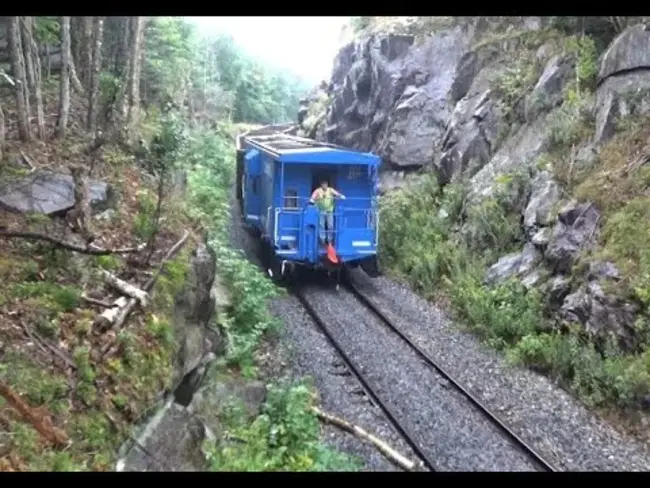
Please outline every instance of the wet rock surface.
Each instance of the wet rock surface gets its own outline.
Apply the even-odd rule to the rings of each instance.
[[[35,212],[50,215],[62,213],[74,207],[74,186],[72,176],[48,171],[38,171],[28,176],[14,181],[0,189],[0,207],[8,211],[26,213]],[[101,182],[91,182],[90,189],[91,204],[95,210],[105,210],[112,196],[111,190],[108,184]]]

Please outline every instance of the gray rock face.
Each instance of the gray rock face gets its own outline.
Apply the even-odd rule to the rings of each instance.
[[[543,72],[533,90],[526,99],[525,104],[525,112],[526,120],[530,121],[535,119],[541,112],[546,111],[560,104],[563,99],[563,91],[564,87],[571,77],[574,67],[574,63],[569,59],[557,55],[549,59],[545,67]]]
[[[170,400],[163,407],[144,427],[140,433],[133,437],[138,440],[122,447],[124,454],[117,462],[117,471],[205,471],[207,466],[203,445],[204,440],[218,441],[223,437],[223,429],[218,419],[226,407],[233,402],[242,404],[249,418],[253,418],[260,414],[266,397],[266,388],[264,384],[257,381],[249,383],[235,380],[208,385],[199,390],[188,407],[181,406]]]
[[[529,171],[534,169],[538,157],[546,150],[548,143],[548,135],[545,129],[548,125],[547,120],[553,112],[539,118],[533,122],[525,125],[518,130],[516,134],[505,142],[486,165],[470,179],[470,197],[474,203],[493,195],[500,177],[512,174],[516,171]]]
[[[603,55],[598,76],[599,84],[597,95],[596,133],[594,141],[600,143],[605,141],[614,135],[616,120],[631,113],[650,113],[650,31],[643,25],[635,25],[627,29],[617,37]]]
[[[552,278],[547,285],[546,292],[549,306],[552,310],[556,310],[560,308],[570,291],[570,286],[571,284],[570,279],[565,276],[559,275]]]
[[[539,230],[533,235],[530,242],[542,250],[544,250],[550,241],[552,234],[552,229],[546,227]]]
[[[599,212],[589,203],[579,204],[575,202],[571,202],[561,210],[558,216],[558,222],[555,227],[544,257],[556,274],[569,272],[579,253],[583,249],[593,240],[600,216]]]
[[[143,432],[138,438],[138,442],[128,447],[126,455],[118,461],[116,471],[200,471],[204,469],[206,462],[201,447],[208,433],[201,421],[184,408],[169,401],[148,424]]]
[[[372,37],[365,41],[345,47],[337,57],[332,78],[334,97],[328,119],[327,139],[333,142],[356,148],[378,152],[390,166],[417,167],[433,163],[451,113],[448,97],[455,78],[457,64],[467,50],[469,42],[468,36],[460,27],[433,35],[418,46],[413,45],[414,37],[393,35],[384,37]]]
[[[482,168],[489,161],[497,147],[499,133],[502,129],[503,122],[492,98],[489,80],[499,68],[486,68],[473,78],[472,84],[463,98],[456,104],[442,142],[440,163],[437,165],[441,183],[452,181],[461,176],[471,177]],[[462,80],[457,76],[456,81]]]
[[[223,345],[223,339],[219,331],[210,326],[210,322],[215,310],[215,298],[212,292],[212,287],[215,280],[216,268],[214,252],[204,244],[199,244],[196,249],[192,258],[190,269],[184,289],[176,298],[174,310],[175,330],[179,344],[178,362],[177,373],[182,378],[200,365],[203,358],[211,352],[218,352]]]
[[[601,62],[598,76],[600,81],[622,72],[643,68],[650,70],[650,32],[644,24],[639,24],[628,28],[617,37],[603,55]]]
[[[595,282],[591,282],[566,297],[560,311],[561,318],[570,322],[581,324],[589,335],[595,339],[606,339],[611,333],[615,336],[620,346],[630,350],[634,345],[634,325],[635,315],[638,311],[637,307],[606,295],[599,284]]]
[[[62,213],[74,207],[74,186],[72,176],[48,171],[38,171],[33,174],[17,181],[0,189],[0,207],[8,211],[26,213],[35,212],[50,215]],[[104,210],[112,197],[112,189],[104,182],[91,182],[90,187],[91,205],[98,210]]]
[[[535,283],[539,280],[540,276],[533,276],[533,269],[542,256],[532,243],[528,243],[524,245],[522,252],[510,254],[502,257],[492,266],[488,269],[485,279],[485,284],[497,284],[504,281],[513,276],[526,276],[526,283],[530,285]]]
[[[560,200],[560,189],[548,172],[545,171],[538,174],[532,183],[532,191],[529,202],[524,212],[524,225],[529,229],[538,226],[546,226],[552,223],[555,217],[552,212],[554,208]]]

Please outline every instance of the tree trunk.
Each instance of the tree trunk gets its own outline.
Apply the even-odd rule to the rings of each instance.
[[[79,73],[81,81],[86,88],[90,90],[93,66],[92,62],[93,56],[93,35],[94,17],[86,16],[82,18],[82,31],[83,41],[85,48],[81,50],[81,55],[79,61]]]
[[[129,56],[130,52],[128,42],[131,38],[131,17],[124,17],[123,22],[120,28],[122,32],[120,54],[121,65],[118,68],[120,80],[119,87],[115,99],[113,108],[111,114],[111,123],[114,138],[126,140],[127,125],[129,118],[129,89],[130,71],[131,65]]]
[[[22,141],[30,141],[32,137],[29,121],[29,108],[27,95],[25,67],[22,52],[22,46],[20,34],[20,17],[9,17],[9,46],[12,70],[15,82],[15,96],[17,105],[18,125],[19,135]]]
[[[5,134],[5,121],[4,112],[2,108],[2,105],[0,103],[0,164],[4,156]]]
[[[36,105],[37,121],[37,130],[39,139],[44,140],[46,136],[45,131],[45,121],[42,96],[41,83],[41,72],[40,59],[37,46],[33,36],[33,17],[23,17],[21,22],[22,32],[22,41],[25,57],[26,68],[30,91]]]
[[[70,42],[70,17],[60,17],[61,33],[61,52],[62,62],[60,78],[60,90],[59,113],[57,132],[57,137],[65,137],[69,115],[70,101],[70,57],[71,53]]]
[[[103,29],[103,17],[94,17],[92,64],[90,74],[89,87],[89,102],[87,118],[87,127],[90,132],[94,132],[96,126],[97,112],[97,107],[99,95],[99,83],[102,53]]]
[[[145,18],[140,16],[131,18],[131,44],[129,78],[128,101],[128,112],[127,127],[130,143],[137,137],[139,124],[140,112],[140,84],[141,58],[144,33],[144,24]]]
[[[50,48],[49,44],[45,43],[44,42],[45,52],[46,76],[49,79],[51,76],[51,63]]]

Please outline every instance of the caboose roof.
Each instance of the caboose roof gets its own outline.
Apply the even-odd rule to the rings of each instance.
[[[380,158],[372,153],[366,153],[318,141],[279,133],[281,134],[241,136],[242,142],[250,145],[261,151],[273,156],[276,160],[287,163],[322,164],[375,165],[380,164]]]

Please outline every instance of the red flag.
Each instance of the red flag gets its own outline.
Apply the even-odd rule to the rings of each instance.
[[[331,243],[328,243],[327,248],[327,256],[330,261],[335,264],[338,263],[338,259],[334,248]]]

